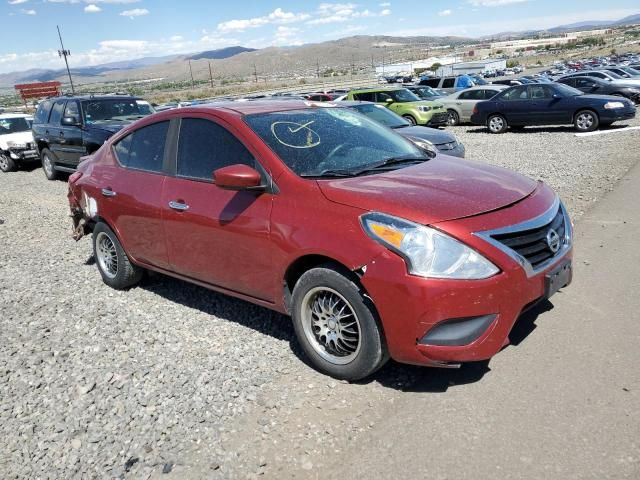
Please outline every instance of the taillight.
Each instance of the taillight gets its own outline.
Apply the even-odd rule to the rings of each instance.
[[[478,112],[478,109],[477,105],[475,105],[472,113],[474,114],[478,114],[479,110]]]

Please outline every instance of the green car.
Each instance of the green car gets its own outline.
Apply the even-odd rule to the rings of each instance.
[[[400,115],[415,125],[436,126],[442,126],[447,124],[448,120],[448,114],[442,103],[439,102],[422,100],[412,92],[405,88],[380,88],[351,90],[347,95],[346,100],[366,101],[373,102],[384,105],[391,110]]]

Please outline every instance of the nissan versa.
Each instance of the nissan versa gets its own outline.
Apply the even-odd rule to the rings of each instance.
[[[524,310],[571,282],[572,226],[562,202],[548,186],[503,169],[422,150],[398,134],[350,109],[318,106],[300,101],[260,101],[178,109],[155,114],[124,128],[81,164],[69,180],[69,198],[76,240],[91,232],[96,264],[105,283],[120,290],[136,284],[148,268],[291,315],[297,336],[312,365],[332,376],[352,380],[368,376],[389,359],[419,365],[448,367],[492,357],[505,346],[515,321]]]

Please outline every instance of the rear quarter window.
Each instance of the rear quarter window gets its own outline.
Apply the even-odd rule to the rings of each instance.
[[[35,114],[33,123],[40,124],[47,123],[53,102],[49,100],[45,100],[40,103]]]
[[[455,78],[445,78],[443,82],[442,88],[453,88],[455,84]]]

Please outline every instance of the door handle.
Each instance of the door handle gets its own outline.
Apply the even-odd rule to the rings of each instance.
[[[178,211],[185,211],[189,209],[189,205],[186,204],[178,201],[170,201],[168,205],[172,209]]]
[[[117,195],[117,193],[113,191],[110,187],[106,188],[103,188],[101,191],[102,195],[106,197],[113,197]]]

